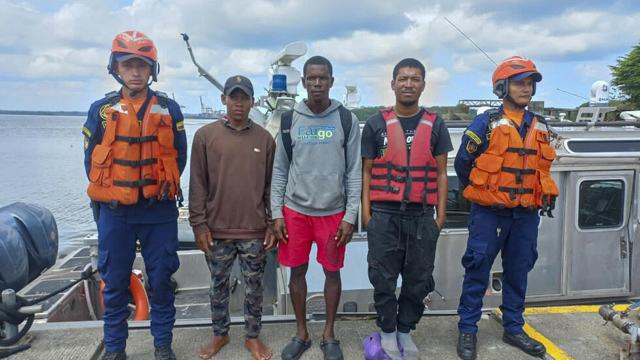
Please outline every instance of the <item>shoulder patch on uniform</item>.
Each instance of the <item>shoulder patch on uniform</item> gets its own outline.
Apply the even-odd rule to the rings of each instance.
[[[479,136],[478,136],[470,130],[466,130],[464,134],[468,136],[475,141],[478,145],[482,143],[482,141]]]
[[[107,116],[105,112],[106,109],[111,107],[111,104],[107,103],[100,108],[99,113],[100,117],[104,120],[108,119],[107,118]]]
[[[89,137],[85,136],[84,139],[84,150],[86,151],[88,149],[89,143]]]
[[[176,125],[178,131],[184,131],[185,127],[184,129],[184,121],[179,121],[181,122],[177,122]]]
[[[474,153],[478,148],[478,144],[471,140],[469,140],[466,146],[466,149],[468,153]]]
[[[88,128],[83,126],[82,132],[88,137],[90,138],[92,136],[91,132]]]

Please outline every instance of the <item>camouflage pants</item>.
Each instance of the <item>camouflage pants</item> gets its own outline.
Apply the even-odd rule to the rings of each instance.
[[[253,339],[258,337],[261,329],[262,306],[263,300],[263,276],[266,263],[266,251],[264,250],[263,239],[246,240],[242,239],[230,239],[226,240],[214,239],[213,245],[209,247],[210,253],[205,255],[211,274],[212,280],[210,290],[213,331],[215,336],[227,336],[230,325],[229,305],[230,293],[229,278],[235,259],[239,257],[241,271],[243,276],[245,288],[244,312],[245,332],[246,339]]]

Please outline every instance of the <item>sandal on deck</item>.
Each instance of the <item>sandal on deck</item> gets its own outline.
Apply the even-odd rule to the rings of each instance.
[[[331,340],[327,340],[320,342],[320,346],[324,354],[324,360],[343,360],[343,355],[342,351],[340,347],[340,341],[333,339]]]
[[[293,337],[291,341],[283,350],[281,356],[283,360],[298,360],[306,350],[310,348],[311,344],[311,339],[307,342],[297,337]]]

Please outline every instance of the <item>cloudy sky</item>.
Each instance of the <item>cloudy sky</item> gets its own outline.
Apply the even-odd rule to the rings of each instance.
[[[416,57],[427,66],[427,90],[420,100],[423,105],[455,105],[461,99],[493,99],[490,80],[494,65],[448,22],[445,17],[468,35],[496,62],[512,55],[523,55],[533,60],[544,77],[535,99],[545,101],[546,106],[574,107],[586,100],[556,90],[560,89],[589,98],[591,84],[597,80],[611,81],[609,66],[640,42],[640,0],[589,0],[577,1],[555,0],[434,0],[428,1],[384,0],[327,0],[313,1],[291,0],[116,0],[0,0],[0,110],[87,110],[91,102],[118,86],[106,69],[111,41],[122,30],[138,30],[150,36],[158,47],[161,66],[160,81],[152,87],[172,94],[188,113],[200,113],[200,95],[208,106],[221,109],[220,92],[198,74],[179,33],[187,32],[199,63],[221,81],[238,73],[250,77],[258,91],[267,86],[269,59],[292,41],[305,41],[309,51],[293,65],[301,70],[305,58],[320,54],[333,62],[335,82],[330,96],[342,100],[345,79],[355,81],[362,96],[361,105],[391,105],[394,101],[390,86],[392,67],[403,57]]]

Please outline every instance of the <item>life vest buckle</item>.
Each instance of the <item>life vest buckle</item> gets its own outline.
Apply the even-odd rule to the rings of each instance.
[[[540,212],[540,216],[544,216],[546,215],[550,218],[554,217],[551,211],[555,209],[555,205],[556,197],[552,195],[545,194],[542,198],[542,204]]]

